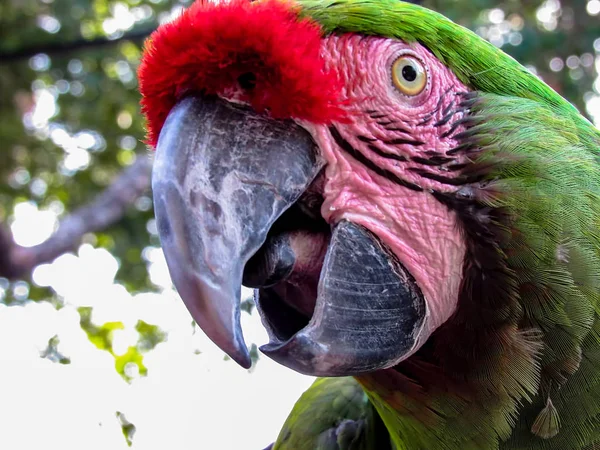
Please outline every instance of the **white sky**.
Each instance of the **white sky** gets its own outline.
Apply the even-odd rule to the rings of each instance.
[[[252,373],[223,358],[223,354],[198,329],[194,332],[191,317],[175,293],[169,287],[161,294],[148,293],[132,296],[121,286],[113,284],[118,263],[107,251],[83,244],[76,255],[64,255],[52,264],[40,267],[34,273],[35,283],[51,286],[64,300],[65,306],[59,310],[47,303],[28,303],[23,306],[0,306],[0,448],[14,450],[43,448],[64,450],[77,449],[117,450],[130,448],[140,450],[163,449],[241,449],[260,450],[272,442],[296,399],[312,383],[312,378],[300,375],[275,363],[263,356]],[[148,369],[148,377],[136,377],[130,385],[114,370],[114,357],[91,344],[80,326],[77,310],[81,306],[94,306],[92,321],[99,325],[109,321],[122,321],[126,328],[115,335],[115,352],[122,353],[138,339],[134,326],[138,319],[158,325],[168,333],[168,340],[146,354],[143,360]],[[55,223],[55,216],[29,205],[17,208],[12,228],[19,243],[31,245],[49,234]],[[251,316],[243,312],[243,325],[247,343],[265,344],[267,338],[256,313]],[[170,283],[161,251],[155,248],[149,254],[152,280],[159,285]],[[54,334],[61,340],[57,350],[71,359],[71,364],[63,365],[39,357]],[[128,448],[115,412],[120,411],[137,427],[132,446]]]

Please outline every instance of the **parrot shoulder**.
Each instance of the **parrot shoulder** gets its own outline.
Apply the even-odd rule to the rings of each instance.
[[[287,419],[274,445],[273,450],[366,450],[372,448],[391,449],[387,433],[363,389],[353,377],[343,377],[341,378],[319,378],[313,384],[298,400]]]

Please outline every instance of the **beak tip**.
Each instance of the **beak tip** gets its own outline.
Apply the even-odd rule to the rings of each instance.
[[[232,359],[241,366],[246,369],[250,368],[252,364],[250,354],[244,339],[241,326],[239,322],[239,309],[237,308],[230,312],[233,317],[231,320],[224,320],[220,317],[195,316],[195,321],[211,340],[224,352]]]
[[[248,354],[242,356],[242,358],[234,359],[239,365],[245,369],[250,369],[252,365],[252,362]]]
[[[232,359],[245,369],[249,369],[252,365],[252,361],[247,347],[244,340],[241,330],[241,326],[238,326],[236,329],[235,337],[232,343],[233,345],[233,351],[230,352],[229,355]]]
[[[245,369],[250,369],[252,365],[252,361],[250,355],[246,346],[242,341],[242,343],[236,342],[235,344],[235,348],[226,353],[238,364]]]
[[[194,317],[195,321],[211,340],[224,352],[232,359],[241,366],[246,369],[251,368],[252,362],[249,351],[244,339],[241,326],[239,319],[239,308],[236,308],[232,311],[228,311],[225,317],[202,315]]]
[[[322,355],[325,349],[321,348],[321,345],[317,343],[301,332],[285,342],[271,342],[260,347],[261,352],[275,361],[291,369],[303,374],[314,376],[336,376],[336,373],[329,368],[323,367]]]
[[[220,324],[214,327],[214,323],[209,325],[206,321],[204,317],[199,318],[195,317],[194,319],[200,328],[204,331],[208,338],[228,356],[243,368],[248,369],[252,366],[252,362],[249,351],[245,343],[240,325],[237,322],[232,328],[225,324]]]

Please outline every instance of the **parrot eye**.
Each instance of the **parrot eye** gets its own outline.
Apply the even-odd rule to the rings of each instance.
[[[395,61],[392,66],[392,77],[394,85],[405,95],[413,96],[417,95],[423,91],[427,83],[427,73],[422,63],[414,57],[402,56]]]

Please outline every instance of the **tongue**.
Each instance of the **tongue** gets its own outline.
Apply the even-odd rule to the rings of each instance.
[[[244,286],[260,288],[258,292],[258,308],[271,339],[279,341],[288,339],[306,325],[313,314],[317,297],[319,279],[330,239],[330,231],[312,232],[304,231],[285,232],[268,238],[264,246],[247,264],[244,274]]]
[[[298,304],[298,298],[290,297],[287,279],[280,285],[259,291],[257,304],[265,325],[269,331],[271,342],[260,349],[268,356],[298,372],[320,376],[338,376],[355,375],[393,366],[412,354],[416,346],[426,313],[425,301],[420,290],[411,276],[384,245],[367,229],[345,220],[335,225],[324,260],[319,266],[321,270],[316,295],[314,293],[314,279],[308,277],[311,282],[290,293],[299,293],[299,298],[315,295],[316,301],[313,314],[307,324],[306,316],[297,312],[309,303]]]

